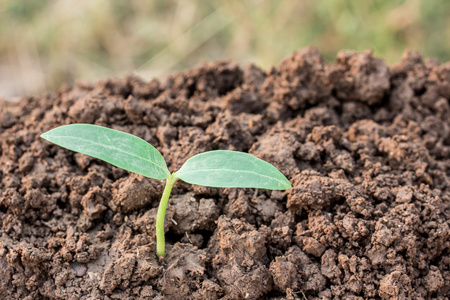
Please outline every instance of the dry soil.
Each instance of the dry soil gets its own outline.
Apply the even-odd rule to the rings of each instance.
[[[145,82],[133,76],[94,83],[79,83],[39,97],[28,97],[17,103],[0,102],[0,299],[448,299],[450,290],[450,63],[440,64],[432,59],[424,62],[419,53],[406,52],[400,63],[390,67],[370,53],[340,52],[333,64],[327,64],[315,48],[306,48],[285,59],[279,67],[264,71],[253,65],[242,67],[228,61],[205,64],[159,81]],[[166,157],[170,171],[175,171],[192,155],[213,149],[226,149],[248,152],[275,165],[292,183],[292,189],[285,191],[207,188],[176,182],[166,219],[167,257],[160,262],[155,255],[155,215],[164,182],[135,175],[98,160],[60,148],[40,138],[40,134],[57,126],[74,123],[87,123],[101,125],[135,134],[154,145]]]

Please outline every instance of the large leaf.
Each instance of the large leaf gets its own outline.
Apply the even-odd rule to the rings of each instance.
[[[170,174],[164,159],[158,150],[142,139],[130,134],[100,126],[85,124],[73,124],[56,128],[41,135],[41,137],[64,148],[100,159],[120,168],[152,178],[159,179],[166,179]]]
[[[272,165],[247,153],[232,151],[218,150],[199,154],[187,160],[183,166],[177,171],[175,175],[182,180],[192,184],[215,187],[252,188],[261,188],[275,190],[283,190],[291,187],[290,183],[285,176]]]

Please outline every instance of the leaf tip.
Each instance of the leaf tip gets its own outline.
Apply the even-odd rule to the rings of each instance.
[[[292,188],[292,186],[288,179],[286,177],[286,180],[284,184],[283,189],[286,190]]]
[[[48,140],[48,131],[43,133],[39,136],[42,138],[46,140]]]
[[[53,136],[55,132],[59,127],[55,128],[54,128],[45,132],[40,135],[40,137],[46,140],[51,142],[52,136]]]

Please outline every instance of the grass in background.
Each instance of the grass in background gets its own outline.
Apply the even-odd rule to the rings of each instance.
[[[93,80],[121,76],[131,72],[148,79],[191,67],[201,62],[219,59],[230,59],[242,64],[252,62],[265,69],[276,64],[295,50],[310,45],[318,47],[328,61],[332,60],[340,49],[353,49],[359,51],[373,48],[375,56],[383,58],[389,65],[398,61],[406,48],[421,50],[425,57],[435,57],[444,62],[450,59],[450,19],[446,18],[450,12],[450,2],[445,0],[427,1],[414,0],[330,1],[325,0],[285,1],[235,1],[213,2],[196,0],[176,1],[148,1],[134,0],[128,1],[96,0],[62,1],[38,0],[1,0],[0,5],[0,97],[13,97],[55,89],[64,82],[72,82],[76,79]]]

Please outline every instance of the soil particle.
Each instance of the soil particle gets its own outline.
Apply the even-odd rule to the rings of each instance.
[[[275,214],[275,218],[271,221],[271,230],[269,238],[269,242],[273,245],[270,249],[273,256],[276,252],[279,256],[284,252],[279,250],[286,250],[292,243],[293,230],[295,223],[295,219],[293,214],[289,211],[283,214],[279,212]]]
[[[222,215],[218,221],[217,228],[209,243],[208,250],[209,257],[212,257],[212,271],[226,291],[227,295],[230,299],[255,299],[261,297],[271,289],[272,281],[267,265],[269,261],[267,255],[265,245],[268,234],[268,227],[263,227],[258,230],[248,223],[235,219],[230,219]]]
[[[122,213],[127,214],[135,210],[137,210],[147,206],[157,204],[162,194],[164,187],[163,182],[152,181],[140,175],[132,174],[128,177],[117,180],[112,187],[114,196],[111,203],[118,208]]]
[[[293,134],[285,132],[281,132],[277,129],[270,131],[254,144],[249,151],[252,155],[264,160],[269,161],[279,169],[285,170],[285,176],[291,176],[297,172],[298,170],[294,156],[294,154],[300,146]]]
[[[317,49],[310,47],[296,52],[291,56],[282,61],[278,70],[272,69],[262,86],[264,93],[265,99],[272,98],[276,101],[271,101],[268,111],[277,110],[281,112],[286,112],[286,107],[295,110],[304,108],[308,105],[316,104],[322,99],[328,96],[331,88],[327,74],[327,68],[323,58]],[[280,115],[279,113],[270,115],[278,120]]]
[[[248,150],[254,142],[254,138],[247,125],[242,121],[232,116],[228,110],[226,113],[219,113],[214,123],[209,126],[206,130],[206,132],[211,138],[212,144],[217,148],[237,151],[241,151],[248,152]]]
[[[371,51],[366,51],[358,54],[352,51],[340,51],[337,56],[335,65],[332,65],[329,71],[330,80],[333,84],[336,92],[336,96],[340,99],[353,100],[357,100],[372,105],[379,103],[390,88],[390,73],[389,69],[382,60],[373,57]]]
[[[179,139],[172,140],[170,146],[167,150],[163,148],[162,154],[166,156],[164,156],[168,164],[170,170],[178,170],[184,163],[187,159],[197,154],[208,151],[212,150],[211,139],[205,132],[202,128],[196,127],[183,127],[178,130],[177,136]],[[181,147],[184,151],[178,151]]]
[[[198,200],[195,199],[192,194],[184,194],[186,195],[172,197],[171,202],[174,208],[173,223],[172,229],[177,234],[184,235],[182,234],[203,230],[213,232],[215,227],[214,221],[219,217],[219,210],[213,199],[206,199],[202,198]]]
[[[0,284],[0,298],[5,299],[447,299],[450,295],[450,118],[450,65],[422,59],[418,52],[405,52],[401,62],[391,67],[368,52],[341,51],[334,63],[327,64],[315,48],[307,48],[294,53],[278,66],[265,71],[251,64],[242,69],[232,62],[207,63],[191,70],[169,76],[166,80],[147,82],[132,76],[95,83],[80,82],[39,97],[28,97],[17,103],[0,102]],[[57,126],[81,122],[105,126],[134,134],[154,145],[164,156],[171,171],[175,171],[191,156],[208,150],[225,149],[248,152],[275,165],[292,182],[289,191],[272,191],[248,189],[221,189],[197,186],[177,181],[167,210],[165,224],[167,256],[161,261],[155,255],[155,217],[164,182],[132,174],[93,158],[71,152],[46,142],[38,135]]]
[[[404,275],[399,271],[395,271],[383,277],[380,281],[380,285],[379,296],[386,299],[404,299],[411,296],[407,292],[410,288],[410,281],[408,276]]]
[[[169,299],[183,299],[187,298],[200,288],[202,282],[206,271],[205,264],[207,258],[203,250],[199,251],[191,245],[178,243],[174,247],[169,255],[165,259],[167,262],[161,283],[164,295]]]
[[[314,263],[307,255],[296,246],[292,246],[283,256],[277,257],[275,259],[270,266],[270,270],[273,277],[275,287],[281,291],[285,291],[288,287],[294,290],[301,290],[305,293],[316,293],[324,288],[326,284],[326,278],[319,272],[320,268],[318,263]]]

